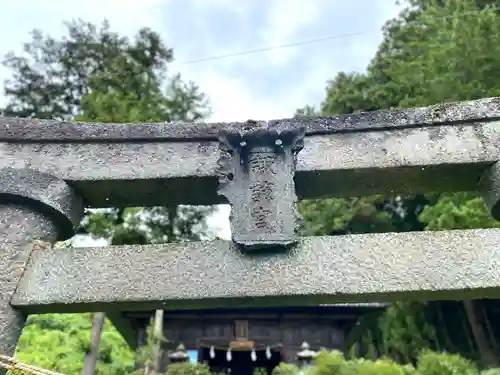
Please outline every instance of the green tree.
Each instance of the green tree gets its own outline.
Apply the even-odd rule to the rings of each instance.
[[[20,361],[65,374],[72,374],[76,375],[81,373],[84,355],[90,345],[90,332],[92,325],[92,314],[46,314],[44,315],[32,315],[28,319],[16,351],[16,356]],[[114,375],[128,374],[133,369],[134,361],[134,353],[130,351],[126,343],[110,322],[106,320],[102,333],[99,358],[96,373]]]
[[[397,17],[387,22],[384,28],[384,38],[365,74],[340,73],[328,83],[326,99],[320,105],[322,115],[334,115],[368,110],[428,105],[443,102],[474,99],[498,95],[500,60],[497,59],[500,21],[496,1],[454,0],[411,0]],[[493,346],[487,317],[483,318],[481,302],[457,302],[449,309],[451,302],[440,301],[431,303],[397,303],[392,305],[381,318],[365,316],[353,332],[354,340],[362,341],[366,353],[373,352],[378,355],[390,355],[399,361],[413,361],[422,348],[444,349],[463,353],[487,366],[497,362],[498,347]],[[480,199],[473,193],[422,195],[407,197],[402,196],[364,197],[349,200],[333,199],[317,202],[303,202],[301,208],[307,220],[305,231],[312,234],[331,234],[360,233],[368,231],[389,230],[400,231],[478,228],[497,226],[488,216]],[[356,213],[356,207],[360,207],[362,215]]]
[[[97,110],[103,117],[105,108],[96,109],[103,105],[98,97],[103,94],[116,91],[120,93],[115,99],[129,97],[140,100],[134,111],[143,111],[148,97],[159,99],[164,104],[147,113],[155,112],[151,120],[163,121],[192,120],[202,119],[207,113],[206,97],[198,91],[196,84],[183,82],[179,75],[168,75],[168,64],[173,61],[173,50],[167,47],[155,31],[143,27],[132,40],[111,30],[109,23],[105,21],[99,26],[79,20],[64,23],[67,29],[67,36],[57,39],[45,34],[40,30],[32,30],[31,40],[23,45],[23,54],[8,53],[2,64],[12,72],[12,78],[6,81],[4,88],[7,104],[4,110],[6,116],[69,119],[81,113],[81,100],[89,94],[97,97],[89,99],[93,104],[87,106],[86,117],[95,118]],[[113,111],[123,111],[127,101],[120,103]],[[163,96],[165,86],[169,87],[167,96],[160,99],[158,95]],[[104,101],[109,104],[114,101],[109,97]],[[106,119],[113,121],[117,120],[112,115]],[[151,119],[142,115],[147,120]]]
[[[368,71],[377,86],[374,91],[384,93],[373,96],[389,99],[376,102],[381,108],[394,107],[423,106],[447,101],[470,100],[482,97],[498,95],[499,65],[495,57],[498,53],[498,40],[500,36],[498,14],[495,4],[484,5],[480,8],[475,0],[424,0],[425,5],[418,6],[416,1],[405,1],[408,5],[397,18],[388,22],[384,29],[384,38]]]
[[[440,2],[427,0],[422,8],[411,11],[407,9],[397,22],[392,22],[392,26],[373,63],[370,70],[377,79],[382,75],[387,78],[387,83],[379,79],[381,91],[388,91],[388,87],[400,86],[405,95],[390,105],[401,107],[427,105],[442,102],[476,99],[482,97],[497,96],[499,92],[500,64],[496,58],[500,28],[498,13],[492,5],[481,4],[481,13],[475,0],[450,0]],[[458,194],[441,194],[435,205],[426,207],[420,217],[428,230],[490,227],[496,225],[488,216],[480,199],[472,194],[460,193]],[[486,323],[480,313],[479,304],[471,301],[465,301],[463,306],[477,351],[477,355],[483,365],[496,364],[498,355],[492,346],[485,327]],[[396,46],[392,50],[387,46]],[[377,76],[376,68],[380,70]]]

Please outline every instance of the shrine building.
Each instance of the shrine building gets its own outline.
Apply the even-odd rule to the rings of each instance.
[[[219,309],[164,311],[164,336],[169,342],[163,357],[163,372],[167,369],[168,363],[192,360],[209,365],[212,371],[242,375],[252,375],[254,368],[265,368],[269,374],[280,362],[297,363],[302,359],[306,360],[321,348],[346,351],[346,338],[362,314],[382,312],[386,305],[374,303],[346,304],[293,307],[274,307]],[[124,312],[119,320],[110,317],[131,347],[137,348],[145,344],[146,336],[146,327],[154,315],[153,312]],[[124,321],[137,328],[135,336],[126,331]]]

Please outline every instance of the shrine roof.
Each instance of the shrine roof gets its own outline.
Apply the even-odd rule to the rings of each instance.
[[[389,305],[386,303],[344,303],[342,304],[325,304],[309,306],[273,306],[261,307],[231,308],[221,308],[178,310],[165,310],[165,313],[170,315],[175,314],[175,315],[190,314],[202,315],[219,314],[229,315],[242,313],[251,314],[282,313],[311,313],[309,314],[322,313],[350,312],[355,315],[372,310],[381,310]],[[130,312],[124,313],[125,316],[130,317],[148,317],[154,314],[152,310],[151,312]]]

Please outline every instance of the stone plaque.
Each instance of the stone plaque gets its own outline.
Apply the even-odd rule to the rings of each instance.
[[[231,205],[231,227],[233,240],[247,250],[289,246],[297,241],[296,232],[300,223],[300,218],[296,206],[297,197],[295,192],[294,177],[297,154],[303,147],[304,128],[277,130],[259,128],[255,129],[248,128],[248,131],[225,131],[220,133],[219,186],[218,193],[226,197]]]

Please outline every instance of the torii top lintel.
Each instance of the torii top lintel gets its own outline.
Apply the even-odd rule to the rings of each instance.
[[[249,122],[225,122],[205,123],[201,122],[187,123],[141,123],[132,125],[128,124],[103,124],[24,118],[0,117],[0,141],[14,141],[18,142],[39,141],[123,141],[156,140],[189,141],[216,140],[221,131],[243,132],[249,128]],[[395,110],[386,110],[335,116],[321,116],[263,121],[250,121],[252,127],[279,131],[283,129],[305,128],[305,135],[315,135],[390,129],[401,129],[443,124],[456,124],[475,121],[495,121],[500,119],[500,97],[494,97],[472,101],[437,105],[426,107]]]

